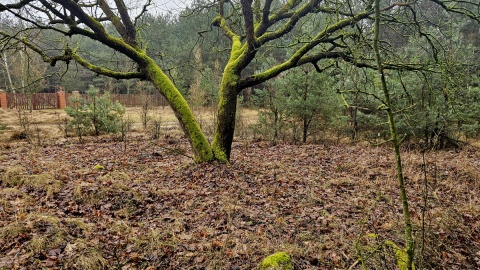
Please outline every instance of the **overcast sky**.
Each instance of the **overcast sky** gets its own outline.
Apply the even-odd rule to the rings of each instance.
[[[192,2],[192,0],[152,0],[152,5],[149,9],[150,12],[155,13],[157,12],[162,13],[169,12],[173,13],[177,13],[182,10]],[[137,7],[139,8],[142,7],[146,0],[124,0],[128,7]],[[5,4],[18,2],[21,0],[0,0],[0,4]]]
[[[176,14],[185,9],[185,7],[186,7],[191,4],[192,0],[152,0],[152,5],[148,10],[152,13],[154,14],[159,13],[165,13],[169,12],[175,14]],[[124,0],[128,3],[129,2],[133,4],[132,6],[136,7],[135,6],[139,7],[143,5],[146,1],[147,0]],[[0,0],[0,1],[4,1],[5,0]]]

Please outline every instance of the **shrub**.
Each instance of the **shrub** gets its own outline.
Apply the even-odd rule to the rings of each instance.
[[[118,101],[112,102],[108,93],[98,96],[99,91],[92,86],[90,86],[86,93],[87,93],[87,99],[80,96],[75,96],[70,99],[74,106],[68,106],[65,110],[68,115],[73,118],[69,123],[68,126],[73,129],[80,138],[92,131],[96,135],[111,133],[117,133],[121,126],[121,122],[125,109]]]

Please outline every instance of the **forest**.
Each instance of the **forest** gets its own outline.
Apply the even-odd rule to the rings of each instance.
[[[416,0],[408,2],[376,0],[200,0],[166,8],[162,1],[0,0],[0,90],[9,94],[51,93],[62,87],[68,94],[78,90],[65,110],[0,109],[0,218],[0,269],[233,269],[477,269],[480,265],[479,137],[480,133],[480,5],[477,0]],[[138,95],[144,104],[135,108],[127,108],[109,98],[113,94]],[[152,107],[148,97],[160,93],[169,107]]]

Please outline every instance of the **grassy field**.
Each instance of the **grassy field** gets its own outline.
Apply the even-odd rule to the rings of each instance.
[[[174,118],[166,111],[158,111],[166,128],[173,127],[158,140],[152,140],[140,124],[138,109],[129,109],[128,113],[135,123],[126,143],[115,140],[110,136],[89,137],[81,144],[76,138],[64,138],[58,122],[65,115],[60,111],[34,111],[32,125],[38,125],[46,139],[40,144],[11,139],[13,133],[21,131],[15,111],[0,111],[1,120],[9,129],[3,133],[0,143],[0,269],[256,269],[263,258],[277,251],[287,251],[292,257],[295,269],[396,269],[395,250],[385,242],[392,241],[399,246],[403,245],[402,215],[391,151],[388,147],[369,147],[351,144],[277,145],[237,138],[232,151],[232,164],[194,164],[189,157],[189,146],[174,127]],[[416,241],[416,269],[480,269],[480,151],[473,147],[466,149],[422,153],[415,151],[404,152],[405,173]],[[255,112],[245,111],[242,119],[246,135],[249,125],[255,122]],[[198,117],[206,129],[213,117],[207,111]]]
[[[21,118],[25,119],[30,127],[33,137],[38,137],[46,141],[54,140],[65,137],[64,128],[68,117],[64,110],[35,110],[30,113],[27,111],[9,110],[0,109],[0,123],[6,125],[7,129],[0,132],[0,142],[8,142],[16,134],[21,133],[24,128],[21,123]],[[172,110],[168,107],[159,107],[148,111],[150,120],[159,120],[165,136],[166,133],[177,136],[181,136],[180,128],[177,120]],[[239,128],[237,133],[239,138],[245,138],[248,134],[244,134],[247,127],[255,124],[257,120],[257,111],[252,109],[247,109],[243,108],[239,110],[240,114],[237,123]],[[209,135],[213,134],[214,127],[213,123],[215,116],[213,108],[204,108],[193,111],[204,131]],[[141,118],[141,108],[134,107],[132,108],[126,108],[124,118],[131,123],[130,134],[145,133]],[[71,131],[69,137],[74,135]],[[149,128],[147,127],[147,134]]]

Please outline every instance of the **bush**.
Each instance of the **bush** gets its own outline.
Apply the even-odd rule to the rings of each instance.
[[[80,96],[75,96],[71,98],[71,102],[75,105],[66,107],[65,111],[73,119],[69,122],[68,127],[73,129],[80,138],[85,135],[93,132],[96,136],[102,134],[117,133],[121,127],[122,118],[125,111],[124,107],[118,102],[112,102],[108,93],[98,96],[99,91],[92,86],[90,86],[86,93],[88,98],[84,98]]]

